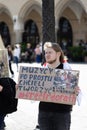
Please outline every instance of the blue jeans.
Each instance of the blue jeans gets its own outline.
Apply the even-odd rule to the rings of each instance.
[[[14,63],[18,64],[19,61],[17,56],[14,56]]]
[[[38,121],[40,126],[40,130],[70,130],[71,118],[71,113],[69,112],[65,113],[51,112],[44,112],[40,111]]]
[[[17,56],[14,56],[14,63],[16,63],[17,67],[18,70],[18,66],[19,60]]]
[[[1,130],[2,127],[4,123],[4,119],[6,115],[4,114],[0,114],[0,130]]]

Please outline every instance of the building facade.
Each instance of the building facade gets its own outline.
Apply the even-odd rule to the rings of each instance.
[[[18,1],[10,0],[3,0],[1,1],[0,2],[0,33],[4,42],[5,46],[6,46],[9,44],[13,45],[13,44],[17,43],[30,42],[34,48],[38,42],[39,44],[42,40],[42,0],[16,0]],[[55,8],[54,6],[55,12],[55,30],[56,42],[62,43],[63,41],[65,45],[67,44],[71,46],[78,45],[79,41],[82,40],[87,41],[87,0],[54,0],[55,4]]]

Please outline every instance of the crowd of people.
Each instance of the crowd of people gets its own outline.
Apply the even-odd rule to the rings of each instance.
[[[9,45],[7,46],[8,56],[9,63],[9,67],[12,77],[14,77],[14,73],[12,69],[12,62],[14,62],[15,63],[17,67],[17,72],[18,70],[18,63],[21,62],[30,63],[34,62],[41,63],[42,61],[42,46],[39,44],[38,43],[34,49],[33,50],[30,43],[28,43],[27,42],[26,47],[23,53],[22,53],[21,49],[21,45],[19,44],[15,44],[13,48],[11,45]]]
[[[35,48],[32,48],[32,45],[29,43],[27,43],[26,45],[26,49],[25,47],[23,54],[22,52],[20,56],[20,61],[23,62],[30,63],[34,62],[41,63],[42,61],[42,46],[39,44],[37,44]]]
[[[57,103],[49,102],[40,101],[39,105],[38,122],[37,120],[38,129],[43,130],[70,130],[71,120],[71,113],[73,106],[73,105]],[[43,67],[58,69],[66,69],[71,70],[71,68],[68,62],[67,63],[67,58],[64,57],[64,54],[59,44],[50,42],[46,42],[44,45],[45,58],[45,62],[43,65]],[[7,106],[9,106],[9,103],[5,101],[7,100],[11,101],[11,97],[13,93],[12,94],[10,87],[11,89],[12,83],[15,89],[16,90],[18,86],[16,84],[11,78],[9,80],[5,78],[0,78],[0,114],[0,130],[4,130],[5,125],[4,120],[4,119],[7,113],[8,115]],[[8,52],[9,66],[10,71],[12,75],[13,76],[14,76],[14,72],[11,65],[12,61],[13,61],[16,63],[17,67],[17,72],[18,70],[18,64],[20,60],[21,56],[21,49],[19,45],[15,45],[13,51],[10,45],[8,45],[7,48]],[[31,63],[32,59],[31,60],[33,52],[36,55],[33,55],[35,60],[37,63],[41,63],[42,59],[41,57],[42,55],[42,51],[39,44],[38,44],[34,50],[32,50],[31,45],[32,44],[28,43],[26,48],[24,57],[26,62],[27,62]],[[79,92],[79,87],[75,87],[78,88],[75,92],[77,95]],[[8,85],[7,83],[8,80]],[[17,106],[17,101],[16,104]],[[11,91],[8,91],[9,90]],[[3,109],[4,108],[6,109]]]

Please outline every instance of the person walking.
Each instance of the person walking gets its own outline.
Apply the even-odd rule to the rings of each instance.
[[[41,63],[42,62],[41,51],[40,46],[41,45],[37,44],[35,50],[34,49],[35,53],[35,59],[37,60],[34,60],[38,63]]]
[[[13,79],[14,76],[14,70],[13,72],[12,67],[13,55],[12,50],[10,45],[7,46],[8,55],[8,59],[10,72],[12,76]]]
[[[31,61],[31,58],[33,51],[31,48],[31,44],[29,43],[27,43],[27,46],[25,50],[25,62],[30,63],[31,63],[32,59]]]
[[[16,64],[17,68],[17,73],[18,71],[18,65],[20,57],[20,53],[19,48],[16,44],[13,51],[13,53],[14,63]]]
[[[71,120],[71,115],[72,107],[73,107],[72,105],[57,103],[48,102],[40,101],[39,106],[38,122],[39,124],[40,130],[70,130]],[[71,68],[69,64],[65,62],[63,62],[64,55],[63,52],[60,47],[59,44],[50,42],[46,42],[44,45],[44,49],[45,53],[46,64],[45,66],[49,68],[60,69],[69,69]]]

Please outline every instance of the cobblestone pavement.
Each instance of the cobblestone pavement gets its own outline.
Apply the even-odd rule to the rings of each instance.
[[[38,111],[38,105],[39,101],[34,101],[19,99],[18,107],[18,111],[14,113],[10,114],[5,118],[6,126],[6,130],[33,130],[35,127],[37,123]],[[82,91],[82,98],[80,106],[78,106],[77,102],[76,105],[74,105],[72,113],[71,128],[71,130],[87,130],[87,122],[86,124],[87,120],[87,65],[85,64],[71,64],[72,69],[75,70],[80,70],[80,74],[79,85]],[[14,79],[17,83],[18,76],[18,73],[16,69],[16,65],[14,63],[13,66],[12,66],[15,72],[15,76]],[[22,65],[32,65],[30,64],[20,63],[19,66]],[[35,65],[39,66],[40,64],[33,63],[32,66],[37,66]]]

